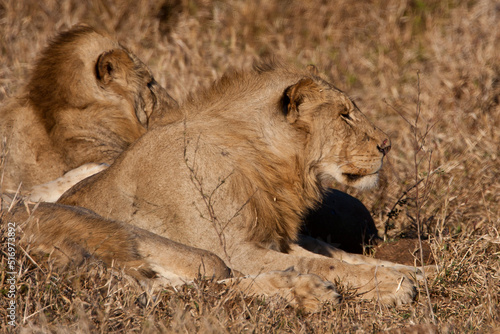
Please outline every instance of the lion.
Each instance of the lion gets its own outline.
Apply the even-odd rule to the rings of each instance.
[[[338,302],[340,297],[332,283],[337,280],[358,290],[359,296],[389,305],[398,305],[411,302],[416,294],[415,282],[409,273],[418,273],[418,269],[341,251],[313,237],[298,243],[302,220],[307,211],[317,206],[335,181],[359,188],[369,188],[375,185],[385,156],[391,148],[390,138],[369,121],[348,96],[312,71],[299,70],[277,62],[255,66],[251,70],[229,72],[206,90],[193,94],[176,112],[183,115],[179,120],[161,119],[118,157],[110,167],[80,182],[63,195],[56,204],[42,204],[34,213],[35,222],[24,226],[26,240],[30,240],[33,248],[70,260],[86,257],[77,254],[93,255],[107,263],[120,264],[139,277],[175,284],[189,281],[201,274],[235,286],[249,293],[278,294],[308,309],[313,309],[324,301]],[[27,218],[23,208],[17,207],[6,218],[20,221]]]
[[[163,117],[162,113],[175,108],[177,104],[156,81],[147,66],[132,53],[106,34],[89,26],[79,25],[61,33],[42,51],[36,62],[29,81],[19,95],[6,102],[0,110],[0,134],[3,145],[3,175],[2,192],[14,192],[22,182],[21,193],[27,193],[35,186],[57,179],[70,170],[80,168],[67,177],[68,185],[64,185],[65,180],[60,180],[58,184],[64,190],[81,179],[103,169],[114,161],[119,154],[144,133],[154,119]],[[34,195],[35,200],[44,199],[47,188]]]

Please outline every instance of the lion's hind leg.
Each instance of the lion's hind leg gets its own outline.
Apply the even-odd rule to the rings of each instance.
[[[15,206],[11,210],[2,212],[0,220],[17,224],[22,231],[21,244],[32,252],[48,254],[57,266],[78,265],[91,258],[99,259],[107,265],[112,265],[124,269],[126,273],[140,280],[155,279],[156,281],[175,285],[181,284],[200,276],[222,279],[230,277],[231,272],[224,262],[213,253],[179,244],[137,227],[121,222],[106,219],[89,210],[77,207],[48,203],[41,203],[35,207],[26,207],[22,203]]]
[[[164,281],[171,285],[180,285],[191,281],[195,278],[200,277],[219,280],[231,277],[232,273],[223,260],[213,253],[206,250],[192,247],[176,242],[135,226],[129,226],[132,232],[137,237],[137,249],[143,259],[157,274]]]

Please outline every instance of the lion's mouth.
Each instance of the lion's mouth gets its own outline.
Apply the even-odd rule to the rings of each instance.
[[[342,174],[342,180],[338,180],[342,183],[353,186],[360,189],[367,189],[371,188],[377,184],[378,180],[378,170],[377,172],[366,174],[343,173]]]
[[[365,176],[367,175],[355,174],[347,173],[343,173],[343,177],[344,176],[350,181],[355,181],[360,179]]]
[[[360,174],[346,173],[342,173],[343,176],[347,178],[348,181],[353,182],[354,182],[368,176],[370,176],[378,174],[378,170],[377,172],[366,174]]]

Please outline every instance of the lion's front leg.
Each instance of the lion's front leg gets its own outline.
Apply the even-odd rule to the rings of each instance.
[[[361,298],[366,299],[377,300],[386,305],[399,305],[412,302],[416,294],[415,282],[411,278],[395,268],[366,264],[350,264],[340,260],[308,252],[304,250],[300,251],[294,249],[288,254],[261,248],[253,247],[252,251],[246,248],[239,256],[233,256],[231,266],[238,270],[251,275],[257,275],[264,272],[282,270],[292,267],[301,274],[314,274],[329,282],[340,281],[340,283],[356,289]],[[247,244],[250,249],[253,246]]]
[[[374,258],[359,254],[348,253],[329,244],[320,240],[307,236],[300,235],[298,245],[291,245],[295,252],[302,254],[304,256],[308,256],[312,253],[322,255],[340,260],[350,264],[364,264],[385,267],[391,267],[398,270],[403,273],[419,279],[423,279],[423,272],[434,274],[438,268],[432,265],[421,267],[401,264]]]

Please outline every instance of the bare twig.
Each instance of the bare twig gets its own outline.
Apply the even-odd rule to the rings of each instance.
[[[422,134],[421,134],[419,122],[421,119],[421,104],[420,97],[421,93],[420,84],[420,73],[417,71],[417,102],[414,120],[411,123],[402,113],[392,106],[390,106],[396,113],[402,117],[405,122],[409,124],[412,135],[413,147],[413,168],[414,180],[413,185],[406,189],[396,201],[388,213],[388,217],[385,222],[385,236],[389,227],[389,221],[397,215],[397,206],[405,204],[405,199],[412,190],[415,195],[414,199],[416,211],[414,220],[417,230],[420,260],[422,268],[424,283],[430,314],[433,324],[436,320],[432,307],[425,269],[422,240],[422,219],[421,215],[423,207],[423,200],[429,195],[430,182],[430,178],[439,168],[435,170],[431,170],[432,152],[426,152],[424,149],[426,140],[435,123],[431,125],[427,124]],[[428,159],[427,173],[422,179],[419,175],[420,166],[425,159]],[[419,192],[423,187],[423,193]]]
[[[429,185],[429,180],[431,173],[431,164],[432,152],[429,154],[428,159],[429,163],[427,176],[424,178],[419,180],[419,166],[420,162],[418,158],[418,155],[423,149],[426,137],[432,127],[427,126],[424,134],[420,138],[418,134],[419,130],[419,126],[418,122],[421,114],[421,107],[420,96],[421,92],[420,87],[420,74],[417,70],[417,102],[415,120],[412,128],[415,148],[413,153],[415,185],[416,184],[415,190],[416,218],[417,231],[419,246],[420,259],[422,267],[422,272],[429,308],[429,310],[433,323],[436,323],[436,319],[432,307],[428,285],[427,278],[425,274],[425,267],[421,234],[421,217],[422,203],[420,200],[420,196],[418,184],[423,180],[425,180],[424,185],[425,190]]]
[[[226,221],[221,220],[214,210],[215,200],[215,195],[233,174],[234,170],[220,180],[217,184],[210,192],[206,192],[204,188],[203,180],[197,173],[196,159],[199,147],[200,136],[198,136],[194,149],[194,156],[191,163],[187,155],[187,150],[189,142],[187,138],[187,127],[186,120],[184,120],[184,147],[183,156],[184,162],[189,171],[191,181],[200,194],[206,209],[208,213],[208,217],[204,217],[201,210],[197,208],[198,212],[200,213],[201,217],[210,221],[219,239],[220,244],[229,263],[230,261],[230,256],[227,251],[227,244],[224,232],[232,220],[239,215],[239,214],[248,203],[250,199],[249,199]]]

